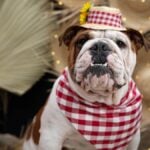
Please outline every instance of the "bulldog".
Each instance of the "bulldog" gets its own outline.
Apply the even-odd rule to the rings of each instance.
[[[141,95],[136,86],[132,78],[132,76],[136,63],[136,57],[138,50],[144,46],[144,40],[141,34],[137,31],[133,29],[127,29],[123,31],[107,29],[99,30],[87,28],[76,25],[68,28],[60,38],[60,46],[63,42],[67,47],[69,51],[68,61],[68,65],[55,83],[45,106],[42,108],[34,119],[27,134],[23,147],[24,150],[61,150],[64,142],[67,137],[72,136],[75,131],[76,131],[82,135],[84,139],[94,146],[90,149],[105,150],[137,150],[140,140],[140,125],[142,104],[141,103]]]
[[[107,115],[108,119],[112,118],[113,122],[105,122],[112,124],[112,128],[117,129],[121,132],[121,136],[118,132],[119,140],[115,135],[118,131],[110,131],[112,132],[110,136],[113,139],[106,139],[114,142],[116,145],[110,144],[110,149],[117,149],[122,148],[130,150],[134,150],[138,149],[140,138],[140,130],[141,104],[140,93],[135,87],[135,85],[132,79],[132,75],[136,64],[136,55],[138,50],[145,44],[142,36],[139,32],[129,28],[127,31],[101,30],[97,30],[87,29],[80,26],[73,26],[66,30],[63,36],[61,37],[60,42],[65,44],[69,50],[68,66],[63,73],[57,80],[50,95],[46,104],[39,113],[32,123],[32,133],[31,130],[24,145],[24,150],[32,150],[36,149],[45,150],[61,150],[63,143],[67,136],[71,135],[74,131],[74,128],[70,122],[76,123],[73,119],[74,118],[79,118],[75,116],[74,112],[69,111],[65,112],[65,107],[71,108],[69,106],[73,99],[77,102],[81,103],[80,107],[87,106],[86,110],[91,108],[89,107],[95,107],[95,111],[100,111],[104,109],[100,107],[110,107],[110,111],[116,111],[111,114],[107,113],[102,115]],[[120,120],[114,115],[119,112],[122,118]],[[101,149],[101,143],[99,144],[95,144],[96,149]],[[124,117],[128,120],[124,120],[123,115],[125,113],[129,113]],[[100,135],[100,142],[103,138],[103,135]],[[98,129],[101,130],[101,121]],[[124,96],[129,100],[123,100]],[[66,101],[63,101],[65,98],[70,100]],[[77,108],[72,108],[75,112]],[[102,124],[102,130],[104,130],[104,126]],[[130,110],[123,110],[127,108]],[[73,113],[69,115],[66,113]],[[73,118],[68,117],[69,116],[73,116]],[[88,116],[90,121],[92,119]],[[123,129],[120,131],[119,127]],[[67,114],[66,118],[64,114]]]

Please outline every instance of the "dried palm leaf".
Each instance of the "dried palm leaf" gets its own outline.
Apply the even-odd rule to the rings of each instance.
[[[48,18],[45,17],[45,14],[47,3],[45,0],[5,0],[0,8],[0,88],[4,89],[11,92],[19,94],[23,94],[41,77],[50,66],[51,63],[50,52],[48,44],[50,39],[49,35],[51,31],[54,28],[53,23],[56,17],[50,13]]]

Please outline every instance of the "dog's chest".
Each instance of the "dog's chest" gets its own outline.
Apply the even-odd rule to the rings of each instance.
[[[81,135],[88,141],[96,147],[96,149],[117,149],[126,147],[131,140],[133,135],[134,135],[140,126],[141,114],[141,95],[137,89],[134,82],[132,81],[129,88],[130,89],[126,95],[122,100],[120,105],[118,106],[112,107],[102,104],[94,104],[88,103],[82,98],[77,95],[70,87],[68,81],[66,72],[64,72],[57,86],[56,93],[56,98],[58,105],[62,112],[68,119],[75,129],[78,130]]]

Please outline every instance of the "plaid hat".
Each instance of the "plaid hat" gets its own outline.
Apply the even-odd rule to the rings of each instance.
[[[83,7],[80,12],[80,23],[82,27],[94,29],[109,29],[123,31],[121,30],[126,30],[126,28],[122,26],[122,18],[121,13],[119,9],[103,6],[89,6],[91,5],[86,3]]]

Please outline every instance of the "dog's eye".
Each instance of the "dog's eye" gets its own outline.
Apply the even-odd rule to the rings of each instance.
[[[119,40],[117,40],[116,43],[120,48],[125,48],[126,46],[126,45],[123,41]]]
[[[81,39],[76,42],[76,45],[80,50],[82,47],[88,39],[89,38],[83,38]]]

